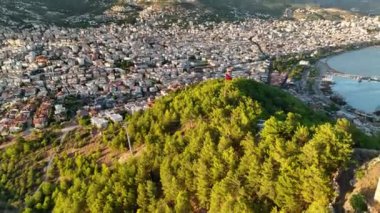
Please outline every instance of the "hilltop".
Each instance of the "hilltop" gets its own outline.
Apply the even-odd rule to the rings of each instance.
[[[123,125],[115,124],[100,132],[92,127],[85,124],[70,133],[61,134],[51,130],[28,139],[18,138],[15,144],[5,147],[0,156],[0,198],[12,206],[23,209],[27,212],[44,212],[48,211],[61,212],[92,212],[150,211],[202,212],[206,210],[212,212],[241,212],[254,211],[267,212],[279,210],[299,212],[303,210],[323,212],[334,198],[333,174],[349,162],[353,144],[349,131],[349,123],[342,119],[331,125],[326,117],[311,110],[295,98],[280,90],[251,80],[237,79],[230,82],[219,80],[213,80],[201,83],[170,94],[157,100],[152,108],[132,115]],[[127,132],[131,139],[133,150],[127,150]],[[128,151],[134,151],[133,157]]]
[[[45,24],[43,25],[74,26],[87,26],[90,24],[84,25],[84,23],[91,23],[93,24],[97,22],[102,23],[111,19],[102,14],[115,2],[112,0],[67,0],[63,1],[51,0],[2,0],[0,10],[2,14],[0,18],[0,26],[5,27],[15,27],[18,29],[34,25]]]
[[[53,0],[37,0],[33,1],[27,0],[3,0],[0,10],[3,15],[0,18],[0,26],[11,27],[17,29],[27,28],[37,25],[55,25],[65,27],[79,27],[83,28],[93,26],[98,26],[102,24],[129,22],[137,17],[139,13],[150,5],[162,5],[172,7],[176,10],[180,7],[186,8],[186,10],[191,12],[195,10],[195,12],[207,13],[206,19],[210,16],[216,16],[225,21],[238,21],[242,18],[254,16],[256,17],[267,18],[271,17],[278,18],[282,17],[286,8],[295,7],[299,7],[303,8],[309,4],[308,0],[296,4],[292,1],[283,1],[276,0],[266,1],[260,0],[256,1],[244,0],[144,0],[70,0],[63,1]],[[336,19],[348,12],[340,12],[318,9],[318,11],[297,12],[295,17],[307,17],[312,20],[317,19]],[[323,1],[320,6],[324,7]],[[110,8],[117,8],[115,11]],[[327,4],[329,7],[334,5]]]

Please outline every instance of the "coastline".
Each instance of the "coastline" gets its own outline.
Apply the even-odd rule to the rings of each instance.
[[[372,50],[380,50],[380,45],[378,44],[374,44],[376,45],[371,45],[369,46],[365,45],[358,48],[351,49],[349,48],[345,50],[341,51],[337,54],[333,54],[328,56],[328,57],[323,58],[324,62],[328,64],[330,64],[330,61],[335,57],[349,54],[356,53],[361,51]],[[363,78],[374,79],[376,79],[377,76],[372,73],[362,73],[358,74],[348,70],[340,70],[333,68],[329,65],[331,71],[332,69],[333,73],[337,73],[342,74],[355,76]]]
[[[325,101],[326,99],[326,103],[330,103],[332,102],[321,90],[321,84],[323,80],[324,77],[329,75],[336,76],[342,76],[340,77],[351,79],[349,78],[355,75],[353,75],[344,73],[344,72],[337,70],[333,69],[328,63],[329,60],[333,57],[337,55],[346,53],[352,51],[350,48],[342,51],[336,52],[335,53],[319,59],[316,63],[315,66],[317,69],[319,73],[318,79],[315,83],[315,87],[317,90],[316,94],[321,95],[323,95]],[[356,116],[363,119],[364,120],[363,124],[368,124],[372,125],[376,122],[372,122],[368,121],[368,118],[372,119],[376,119],[375,111],[370,113],[353,106],[346,102],[346,104],[341,106],[339,110],[344,110],[354,114]],[[380,48],[379,44],[374,46],[366,46],[353,50],[353,51],[357,51],[362,49],[367,48],[375,47]],[[332,90],[332,88],[330,84],[330,89],[332,93],[332,95],[337,95],[342,97],[342,94]]]

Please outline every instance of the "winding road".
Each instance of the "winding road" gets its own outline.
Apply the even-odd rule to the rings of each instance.
[[[317,69],[319,74],[315,81],[313,85],[313,90],[316,95],[326,103],[329,104],[331,103],[331,100],[324,95],[320,89],[321,82],[323,77],[329,70],[329,69],[328,65],[324,62],[319,61],[316,63],[316,67]]]
[[[48,172],[57,153],[60,149],[63,144],[64,141],[68,133],[74,130],[80,126],[76,125],[74,126],[67,127],[63,129],[61,129],[62,136],[61,134],[60,139],[60,143],[58,147],[57,145],[55,152],[49,158],[47,166],[44,169],[44,175],[43,180],[42,182],[35,191],[34,193],[38,192],[39,191],[41,187],[43,182],[45,182],[47,179],[47,172]]]

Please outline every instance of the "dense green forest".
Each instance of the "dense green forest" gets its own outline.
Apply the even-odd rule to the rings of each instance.
[[[91,127],[83,127],[80,134],[76,132],[67,136],[61,148],[57,153],[45,175],[40,175],[47,163],[42,160],[47,154],[35,155],[59,144],[59,136],[49,135],[48,140],[43,140],[44,134],[32,142],[21,139],[0,153],[0,199],[27,212],[212,212],[328,212],[328,207],[336,195],[332,181],[335,172],[349,163],[352,151],[353,141],[349,132],[351,128],[348,121],[341,120],[331,123],[325,115],[313,112],[295,98],[280,90],[249,80],[237,79],[230,82],[219,80],[208,81],[158,99],[152,108],[129,117],[124,125],[111,125],[102,133],[97,142],[111,149],[127,153],[126,130],[130,135],[136,153],[123,162],[119,162],[117,158],[111,163],[103,163],[101,150],[83,153],[79,152],[68,152],[71,143],[80,148],[91,141]],[[24,162],[27,158],[33,162]],[[264,119],[264,125],[260,125]]]

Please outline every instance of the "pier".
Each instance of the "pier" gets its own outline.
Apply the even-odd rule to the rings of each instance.
[[[380,77],[376,76],[371,77],[358,75],[352,74],[343,73],[339,72],[331,72],[331,70],[330,69],[330,73],[324,77],[324,80],[327,80],[332,81],[333,77],[339,77],[348,78],[360,82],[364,80],[371,81],[375,81],[380,82]]]

